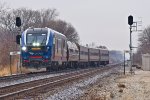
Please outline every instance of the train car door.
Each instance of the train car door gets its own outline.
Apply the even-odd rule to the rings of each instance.
[[[53,41],[53,50],[52,55],[53,53],[53,60],[55,57],[55,50],[56,48],[55,43],[56,43],[55,39],[55,35],[54,34]]]
[[[66,40],[64,39],[62,39],[62,60],[65,61],[67,60],[67,53]]]

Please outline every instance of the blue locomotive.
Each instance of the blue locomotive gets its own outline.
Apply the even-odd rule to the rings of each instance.
[[[79,44],[68,41],[67,40],[66,36],[52,29],[48,28],[29,28],[23,32],[21,36],[21,50],[22,66],[25,67],[31,67],[42,68],[44,67],[48,69],[46,70],[50,70],[52,68],[68,67],[89,66],[94,66],[105,65],[109,63],[109,51],[106,49],[95,48],[91,48],[79,45]]]

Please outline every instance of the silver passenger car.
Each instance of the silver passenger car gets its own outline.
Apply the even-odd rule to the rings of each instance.
[[[89,61],[100,61],[100,55],[99,57],[100,50],[96,48],[89,48]]]
[[[87,52],[89,52],[87,47],[79,45],[79,49],[80,53],[79,54],[79,58],[80,62],[88,62],[89,60],[89,53]]]
[[[109,63],[109,51],[106,49],[100,49],[100,63],[103,65],[105,65]]]

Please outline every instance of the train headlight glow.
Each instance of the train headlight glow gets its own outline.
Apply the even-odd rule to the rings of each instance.
[[[34,43],[31,45],[36,46],[40,46],[40,43]]]
[[[36,46],[36,43],[33,43],[33,46]]]
[[[36,46],[40,46],[40,43],[36,43]]]
[[[25,51],[27,50],[27,47],[24,46],[23,48],[22,46],[22,50]]]

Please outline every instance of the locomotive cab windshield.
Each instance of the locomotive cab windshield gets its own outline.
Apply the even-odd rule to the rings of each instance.
[[[45,46],[46,45],[47,35],[46,33],[27,33],[27,46]]]

